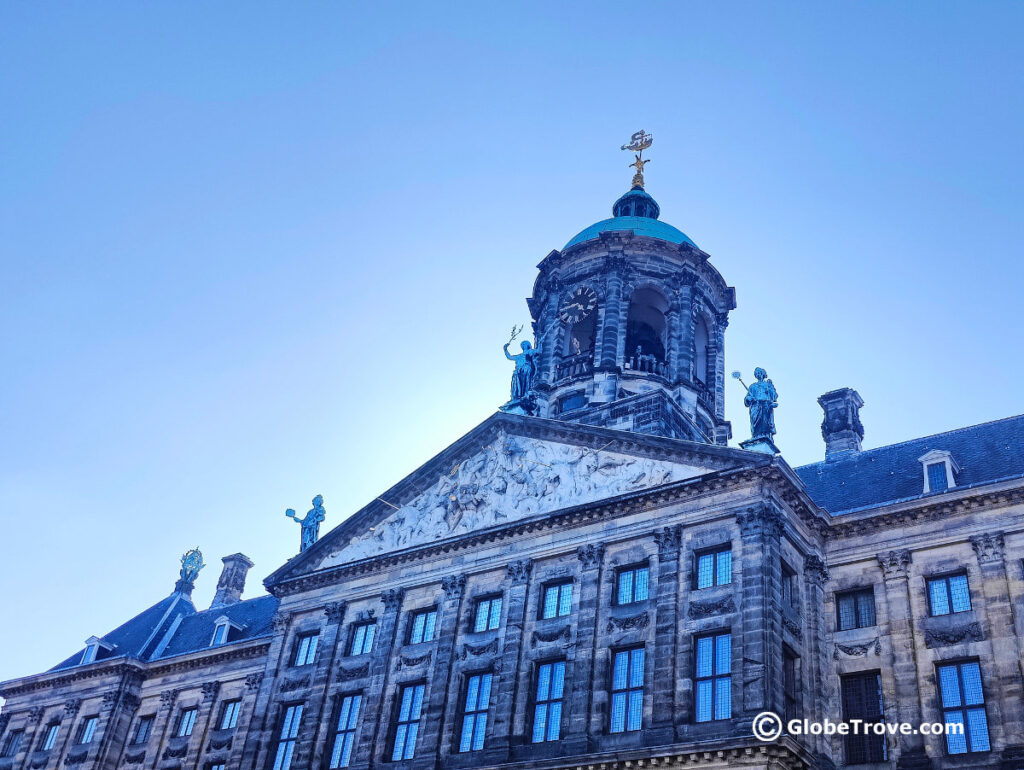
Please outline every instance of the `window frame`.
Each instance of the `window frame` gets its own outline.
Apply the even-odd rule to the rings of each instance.
[[[563,617],[567,617],[572,614],[574,594],[574,580],[570,578],[541,584],[540,599],[538,609],[538,620],[548,620]],[[550,616],[546,614],[548,591],[555,591],[555,601],[554,614]],[[568,606],[565,613],[560,612],[563,602],[563,595],[564,589],[568,589]]]
[[[780,572],[781,576],[780,597],[784,608],[787,607],[794,610],[799,610],[800,602],[799,579],[799,573],[784,559],[780,559]]]
[[[798,719],[802,715],[801,682],[800,672],[801,658],[794,650],[787,645],[783,645],[783,665],[782,669],[783,683],[784,723],[788,724],[791,719]]]
[[[199,707],[193,706],[187,706],[180,709],[176,720],[172,737],[177,738],[186,738],[191,736],[194,729]],[[184,733],[183,729],[188,729]]]
[[[149,714],[141,716],[137,719],[131,741],[129,745],[136,746],[147,744],[152,735],[152,729],[155,722],[155,714]],[[141,741],[139,738],[140,730],[145,723],[146,729],[145,735]]]
[[[76,732],[75,741],[75,745],[89,745],[93,740],[99,724],[99,715],[90,715],[82,719]]]
[[[479,597],[474,601],[471,633],[482,633],[499,629],[501,625],[503,606],[503,596],[500,592]],[[487,610],[484,627],[480,628],[481,611],[485,606]],[[495,606],[497,610],[497,616],[495,619]]]
[[[694,567],[693,578],[691,586],[692,590],[704,590],[732,584],[733,561],[732,556],[732,541],[720,545],[694,550]],[[712,557],[711,575],[712,581],[709,585],[702,586],[700,578],[701,574],[700,567],[702,558]],[[724,553],[729,553],[729,582],[719,582],[719,559]]]
[[[216,729],[221,730],[232,730],[237,728],[237,724],[241,709],[242,702],[240,698],[223,701],[221,707]],[[225,721],[230,721],[230,724],[225,725]]]
[[[694,723],[704,724],[720,721],[727,721],[733,717],[732,677],[733,673],[732,655],[733,650],[731,629],[720,629],[716,631],[695,634],[693,638],[694,681]],[[711,674],[700,677],[700,642],[705,639],[711,639]],[[700,682],[711,682],[710,703],[711,718],[707,719],[700,719]],[[721,637],[729,637],[729,670],[725,673],[718,672],[719,646]],[[725,679],[729,698],[729,716],[718,717],[718,698],[719,684]]]
[[[414,759],[424,712],[423,704],[426,698],[426,681],[422,679],[399,684],[396,689],[396,695],[392,710],[393,714],[391,722],[390,737],[386,754],[386,761],[395,762],[401,762]],[[401,717],[406,691],[412,691],[412,699],[410,703],[410,717],[416,697],[416,688],[420,688],[418,713],[415,719],[408,718],[404,720]],[[402,727],[406,728],[401,744],[402,748],[401,756],[396,757],[395,753],[399,746],[398,737]],[[412,739],[411,747],[409,741],[409,728],[415,726]]]
[[[3,743],[0,747],[0,758],[7,759],[15,758],[20,750],[26,732],[23,727],[22,729],[10,729],[4,737]]]
[[[645,687],[646,683],[647,665],[646,644],[612,648],[611,653],[611,663],[609,671],[609,711],[608,734],[622,734],[642,731],[644,726],[643,714],[646,695]],[[627,655],[626,662],[625,687],[615,688],[615,668],[618,655]],[[630,685],[635,653],[641,653],[643,660],[640,685],[635,686]],[[635,692],[640,694],[639,721],[636,727],[630,729],[630,708]],[[624,699],[623,720],[621,729],[615,729],[615,697],[621,694]]]
[[[494,693],[494,673],[492,669],[465,674],[459,714],[456,730],[456,754],[470,754],[484,749],[489,718],[490,701]],[[472,724],[470,731],[468,748],[463,748],[466,737],[467,724],[470,720]],[[469,695],[474,694],[473,681],[478,679],[473,706],[470,708]],[[481,697],[482,692],[486,694],[486,698]]]
[[[532,684],[529,713],[533,716],[529,723],[530,744],[534,745],[560,741],[562,736],[562,721],[565,714],[564,706],[566,670],[569,661],[564,657],[560,657],[536,662]],[[538,711],[541,706],[546,707],[544,718],[544,737],[540,740],[536,739]],[[543,669],[551,666],[551,672],[548,680],[547,697],[540,698],[540,686]],[[557,698],[551,697],[554,690],[555,668],[561,664],[561,695]],[[550,737],[552,723],[551,718],[552,708],[556,703],[558,708],[557,727],[557,734],[554,738]]]
[[[430,607],[411,612],[408,627],[406,634],[406,644],[415,644],[428,643],[437,639],[437,623],[438,609],[435,604]],[[417,621],[420,617],[424,618],[424,624],[421,630],[421,636],[419,640],[414,640],[416,633],[416,625]],[[426,634],[428,627],[427,619],[432,615],[433,616],[429,624],[430,637],[426,639]]]
[[[962,716],[963,738],[966,750],[962,752],[951,752],[949,743],[950,735],[945,735],[943,743],[946,756],[959,756],[988,753],[992,751],[991,729],[987,709],[987,700],[984,688],[984,679],[980,659],[976,658],[962,658],[935,662],[935,671],[939,709],[945,724],[950,724],[947,720],[947,712],[960,712]],[[988,748],[977,750],[972,748],[972,731],[967,717],[968,711],[982,711],[985,721]],[[962,669],[968,665],[976,665],[978,670],[979,687],[982,699],[981,704],[967,705],[966,694]],[[955,668],[960,706],[945,707],[941,671],[945,668]]]
[[[338,770],[349,766],[357,748],[359,720],[362,710],[363,691],[343,693],[337,695],[335,713],[331,723],[333,727],[333,739],[331,743],[331,753],[327,762],[328,770]],[[342,718],[346,719],[346,726],[342,727]],[[346,701],[350,702],[346,713]],[[345,756],[346,747],[348,752]]]
[[[961,569],[956,571],[926,576],[925,585],[928,605],[929,617],[942,617],[972,611],[974,607],[970,589],[970,579],[966,569]],[[957,577],[965,578],[967,600],[969,606],[965,609],[953,610],[953,597],[950,580]],[[949,612],[936,614],[934,606],[931,585],[940,582],[944,582]]]
[[[881,671],[876,670],[858,671],[840,675],[839,702],[841,719],[844,723],[858,718],[867,724],[885,723],[885,704],[882,692]],[[855,733],[851,731],[843,737],[843,757],[845,765],[875,764],[889,761],[889,748],[884,736],[860,732]],[[849,713],[848,704],[855,694],[847,691],[847,685],[856,681],[861,689],[860,694],[864,708],[858,713]],[[877,694],[877,715],[868,714],[867,701],[864,697],[865,682],[871,677],[873,691]]]
[[[60,732],[61,723],[58,721],[56,722],[50,722],[43,733],[39,751],[49,751],[53,749]]]
[[[650,561],[642,561],[617,568],[615,572],[615,590],[613,606],[627,606],[650,600]],[[630,599],[625,602],[621,600],[623,575],[631,574],[630,591]],[[637,573],[645,572],[645,595],[641,598],[637,598]]]
[[[295,639],[293,652],[291,658],[291,668],[298,668],[311,665],[315,665],[319,651],[320,630],[299,633]],[[299,663],[301,655],[304,662]]]
[[[376,639],[376,629],[377,623],[375,619],[353,623],[350,631],[346,653],[347,657],[366,655],[370,654],[373,649],[373,645]],[[362,637],[359,641],[360,652],[356,652],[357,638],[359,634],[362,630]],[[367,636],[369,636],[369,642],[367,642]]]
[[[877,626],[877,617],[874,592],[874,585],[835,592],[836,626],[836,631],[846,631]],[[853,611],[854,625],[846,628],[842,627],[842,620],[841,603],[844,598],[853,598]],[[860,625],[860,598],[866,594],[870,596],[870,602],[872,623]]]
[[[282,703],[275,733],[274,748],[272,754],[273,760],[270,766],[271,770],[290,770],[292,762],[294,758],[298,735],[304,715],[305,704],[301,702]],[[292,733],[286,737],[286,732]],[[282,746],[285,752],[282,756]]]

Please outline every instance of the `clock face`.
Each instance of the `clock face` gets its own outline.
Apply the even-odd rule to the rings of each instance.
[[[576,289],[567,294],[559,308],[559,315],[563,322],[575,324],[589,316],[597,306],[597,294],[594,289],[584,286]]]

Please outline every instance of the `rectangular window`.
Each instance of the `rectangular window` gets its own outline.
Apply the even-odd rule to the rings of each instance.
[[[936,616],[967,611],[971,610],[971,604],[967,578],[966,574],[961,574],[929,579],[927,582],[930,610],[932,616]]]
[[[224,763],[219,763],[210,765],[209,766],[208,770],[225,770],[226,766]]]
[[[841,677],[841,704],[843,719],[846,723],[853,719],[858,719],[868,723],[881,723],[884,717],[880,674],[876,672],[869,672],[849,675]],[[887,749],[883,735],[865,734],[859,730],[855,735],[852,731],[844,737],[845,758],[848,765],[883,762],[888,760]]]
[[[221,712],[221,717],[219,721],[219,729],[223,730],[236,728],[241,706],[241,700],[232,700],[224,702]]]
[[[0,757],[7,758],[13,757],[17,754],[21,744],[24,733],[24,730],[12,730],[7,735],[0,750]]]
[[[837,618],[837,628],[841,631],[874,626],[876,622],[875,617],[875,609],[873,588],[866,588],[836,594]]]
[[[180,737],[185,737],[190,736],[193,730],[198,709],[193,707],[183,709],[179,715],[175,731],[175,736]]]
[[[315,659],[318,645],[319,633],[306,633],[298,637],[293,660],[293,666],[298,667],[312,664]]]
[[[570,614],[572,606],[573,583],[569,582],[546,586],[544,591],[541,615],[543,619],[566,616]]]
[[[474,628],[474,632],[479,632],[489,630],[498,629],[500,622],[502,603],[502,599],[500,596],[479,600],[476,605],[476,610]]]
[[[783,676],[784,710],[785,722],[798,718],[800,714],[799,701],[798,674],[798,657],[789,648],[783,648]]]
[[[351,637],[348,654],[351,656],[369,654],[372,650],[376,627],[376,623],[372,622],[358,624],[354,626]]]
[[[396,761],[413,758],[422,710],[422,704],[424,693],[424,683],[403,686],[400,691],[391,760]]]
[[[948,480],[945,462],[927,464],[927,469],[930,493],[941,492],[948,490]]]
[[[731,635],[726,633],[709,636],[698,637],[696,642],[696,722],[704,722],[731,718]]]
[[[645,649],[642,647],[614,652],[613,659],[610,733],[640,730],[642,725],[644,670],[645,670]]]
[[[211,646],[217,646],[223,644],[226,640],[229,626],[226,624],[219,624],[215,627],[215,631],[211,642]]]
[[[286,707],[282,717],[273,767],[273,770],[290,770],[304,708],[302,704],[294,704]]]
[[[616,605],[624,605],[645,600],[649,597],[649,569],[647,565],[642,565],[621,569],[617,575]]]
[[[532,738],[533,743],[559,740],[563,704],[564,688],[565,660],[541,664],[538,668],[535,696],[535,703]]]
[[[990,750],[988,727],[979,662],[969,662],[938,666],[938,672],[944,721],[946,725],[954,724],[963,726],[963,734],[946,734],[946,746],[949,754],[959,754],[971,752],[985,752]]]
[[[80,724],[76,738],[76,743],[80,745],[88,744],[92,742],[98,723],[98,716],[89,716]]]
[[[59,732],[60,724],[52,724],[47,727],[41,746],[43,751],[50,751],[54,746]]]
[[[798,573],[784,561],[781,564],[781,576],[782,582],[781,589],[783,606],[793,608],[797,608],[799,603]]]
[[[696,570],[696,588],[701,589],[731,583],[732,562],[730,545],[699,553],[695,556],[697,561]]]
[[[330,764],[331,770],[348,767],[350,763],[356,739],[356,731],[361,703],[361,694],[353,694],[342,697],[339,709],[334,741]]]
[[[409,643],[413,644],[430,641],[434,640],[437,612],[435,608],[416,612],[413,616],[409,634]]]
[[[139,745],[147,743],[150,737],[155,717],[151,714],[140,718],[137,722],[135,732],[132,739],[132,745]]]
[[[461,736],[459,746],[459,752],[479,751],[483,748],[487,722],[487,714],[489,705],[492,677],[490,672],[470,676],[468,679],[464,703]]]

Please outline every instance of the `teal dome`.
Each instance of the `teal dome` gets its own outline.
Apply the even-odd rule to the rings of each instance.
[[[655,200],[640,187],[634,187],[618,199],[613,206],[613,218],[600,221],[588,227],[579,233],[567,243],[563,250],[581,243],[598,238],[601,233],[631,231],[636,235],[660,239],[675,244],[687,243],[696,246],[690,238],[678,229],[659,220],[660,208]]]

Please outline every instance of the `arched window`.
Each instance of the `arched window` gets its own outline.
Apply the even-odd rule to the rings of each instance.
[[[666,360],[666,322],[665,315],[668,309],[668,304],[664,297],[655,290],[645,288],[637,290],[631,298],[627,319],[626,338],[626,359],[632,368],[644,371],[661,371]]]
[[[568,326],[566,335],[564,355],[571,356],[580,355],[592,352],[594,348],[596,325],[596,312],[592,312],[585,318],[574,324]]]
[[[695,369],[697,379],[706,385],[709,383],[709,367],[710,363],[709,348],[709,335],[707,325],[704,318],[699,316],[695,323],[695,360],[696,364]]]

